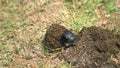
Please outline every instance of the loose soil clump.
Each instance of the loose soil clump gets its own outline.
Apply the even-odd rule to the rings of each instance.
[[[75,45],[77,40],[76,35],[73,34],[75,33],[73,33],[69,30],[67,29],[63,26],[56,24],[52,24],[48,30],[47,29],[46,34],[43,40],[43,44],[47,47],[44,47],[50,50],[54,50],[52,51],[57,50],[58,50],[62,48],[63,47],[65,49]]]
[[[92,26],[93,27],[84,28],[79,32],[77,36],[78,40],[75,46],[71,47],[68,48],[62,51],[62,55],[58,57],[60,57],[63,58],[66,62],[71,63],[73,68],[119,68],[120,66],[118,62],[117,64],[117,55],[120,51],[119,49],[120,47],[120,36],[115,34],[112,32],[108,30],[98,27]],[[51,48],[55,48],[60,47],[62,46],[59,39],[58,39],[64,31],[65,29],[63,26],[61,29],[61,26],[57,25],[57,27],[52,29],[53,30],[48,29],[47,33],[46,31],[46,35],[45,38],[47,39],[43,41],[45,41],[45,45]],[[47,35],[48,34],[50,35]]]
[[[60,40],[61,36],[66,29],[66,28],[60,25],[56,24],[52,24],[46,32],[45,36],[43,40],[43,44],[46,46],[51,49],[55,49],[63,47],[62,46]]]

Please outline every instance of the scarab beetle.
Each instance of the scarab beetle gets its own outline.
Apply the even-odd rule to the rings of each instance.
[[[73,35],[75,34],[68,30],[65,30],[62,35],[61,38],[61,42],[64,47],[67,48],[75,45],[77,40],[75,35]]]

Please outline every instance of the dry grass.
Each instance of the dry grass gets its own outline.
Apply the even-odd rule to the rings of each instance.
[[[15,0],[1,0],[0,3],[1,8],[0,11],[0,49],[1,53],[0,51],[0,64],[1,68],[5,67],[14,68],[52,68],[60,65],[57,65],[62,62],[57,58],[54,61],[53,59],[54,57],[51,53],[49,57],[49,59],[45,54],[45,50],[42,49],[41,42],[42,39],[48,26],[54,23],[60,23],[62,24],[61,20],[59,17],[59,11],[62,10],[66,10],[63,3],[60,1],[46,0],[23,0],[19,1]],[[57,62],[57,64],[55,64],[53,63]],[[64,25],[67,26],[69,25]],[[52,3],[50,2],[52,1]]]

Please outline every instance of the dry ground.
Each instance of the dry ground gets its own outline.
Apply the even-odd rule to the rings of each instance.
[[[33,0],[26,0],[22,2],[16,1],[14,4],[7,4],[8,1],[5,2],[7,3],[2,3],[2,0],[1,3],[1,8],[2,8],[0,13],[1,17],[0,25],[2,25],[0,31],[1,36],[0,43],[1,48],[0,57],[0,64],[1,68],[6,68],[10,66],[10,68],[50,68],[53,66],[58,65],[58,64],[61,61],[57,58],[54,60],[51,59],[55,56],[54,55],[48,58],[44,53],[45,53],[42,48],[41,45],[41,41],[43,37],[48,26],[54,23],[59,23],[63,24],[62,20],[61,20],[59,16],[59,12],[63,11],[67,11],[63,3],[59,0],[52,1],[52,4],[51,2],[47,2],[44,0],[43,1],[41,0],[31,1]],[[69,26],[64,24],[66,27]],[[4,32],[5,34],[5,35],[3,34]],[[11,23],[13,24],[8,24]],[[6,30],[3,29],[5,28]],[[54,62],[59,62],[57,63]],[[22,3],[22,6],[21,4]]]
[[[0,0],[1,1],[0,4],[0,68],[39,68],[54,68],[52,67],[59,68],[66,68],[67,65],[63,65],[64,61],[65,60],[59,60],[61,59],[54,57],[57,55],[55,54],[47,54],[47,53],[42,47],[41,41],[43,38],[46,30],[51,24],[56,23],[63,25],[68,28],[70,28],[69,22],[61,18],[60,14],[64,13],[64,14],[68,15],[68,19],[70,14],[70,12],[65,6],[65,5],[62,1],[62,0],[23,0],[18,1],[16,0],[15,1],[11,0],[10,1],[4,0]],[[117,5],[120,9],[119,1],[120,0],[118,0]]]

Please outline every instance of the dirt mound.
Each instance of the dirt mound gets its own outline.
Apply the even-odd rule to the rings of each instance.
[[[61,36],[66,29],[66,28],[57,24],[52,24],[46,32],[45,37],[43,41],[43,44],[48,47],[52,49],[54,49],[62,47],[60,40]]]
[[[119,38],[120,36],[115,34],[112,32],[108,30],[97,27],[96,27],[92,26],[94,27],[84,28],[79,32],[77,36],[77,40],[78,40],[75,46],[67,48],[66,50],[62,51],[62,56],[59,56],[66,60],[67,62],[72,64],[73,68],[118,68],[120,67],[119,64],[118,65],[116,58],[117,60],[117,54],[118,54],[120,50],[119,51],[120,45],[120,38]],[[55,24],[57,25],[52,25],[47,31],[45,36],[44,43],[47,47],[56,49],[57,48],[61,48],[62,46],[61,41],[60,43],[60,38],[63,33],[63,32],[67,29],[62,26]]]
[[[118,39],[115,34],[107,30],[97,27],[91,27],[87,28],[83,28],[81,32],[78,34],[79,40],[76,45],[77,46],[69,48],[63,52],[64,57],[67,62],[72,63],[73,67],[74,68],[119,68],[119,67],[118,63],[117,65],[114,59],[119,52],[120,41],[119,37]]]
[[[46,32],[45,36],[43,40],[43,44],[49,48],[50,49],[55,49],[65,47],[63,48],[68,48],[74,45],[75,43],[76,45],[76,39],[77,41],[76,36],[77,35],[75,35],[70,31],[63,26],[56,24],[52,24],[48,30]]]

